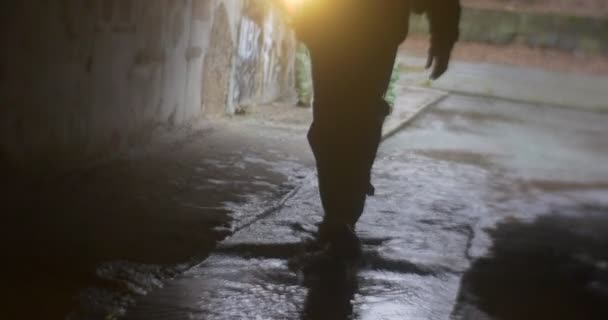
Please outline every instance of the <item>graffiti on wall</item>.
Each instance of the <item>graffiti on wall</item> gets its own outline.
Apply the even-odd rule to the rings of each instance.
[[[263,83],[262,83],[264,91],[270,90],[270,84],[273,83],[273,79],[278,80],[277,75],[280,74],[280,66],[277,62],[276,56],[278,53],[276,49],[277,48],[274,38],[278,36],[275,30],[275,17],[274,12],[269,12],[269,16],[265,19],[264,26],[264,34],[262,47],[263,65],[262,73],[263,75]]]
[[[248,100],[255,98],[259,89],[258,72],[257,68],[260,60],[260,39],[262,35],[262,28],[249,16],[243,16],[240,24],[238,46],[236,59],[235,72],[234,101],[238,104],[244,103]]]
[[[289,49],[293,49],[295,46],[286,45],[292,36],[284,26],[284,22],[280,19],[280,15],[268,4],[259,0],[247,0],[243,6],[238,36],[238,42],[235,66],[235,84],[233,92],[233,101],[237,104],[246,104],[252,101],[265,102],[276,98],[291,82],[288,81],[289,70],[291,70]]]

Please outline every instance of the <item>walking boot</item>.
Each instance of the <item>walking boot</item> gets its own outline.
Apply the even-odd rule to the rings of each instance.
[[[360,240],[353,230],[354,229],[345,223],[334,230],[329,239],[329,254],[338,259],[348,261],[354,261],[359,259],[362,254],[362,245]]]
[[[288,265],[291,270],[301,270],[306,274],[315,273],[325,269],[345,264],[350,265],[355,264],[362,255],[361,243],[359,239],[353,231],[351,227],[345,224],[331,226],[327,225],[321,225],[317,237],[303,243],[305,251],[302,255],[297,256],[289,260]]]

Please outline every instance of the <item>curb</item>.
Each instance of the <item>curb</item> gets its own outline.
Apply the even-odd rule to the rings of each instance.
[[[434,82],[427,82],[427,73],[422,70],[409,70],[403,73],[402,78],[404,85],[413,86],[426,84],[433,89],[459,95],[498,99],[506,101],[572,109],[597,112],[608,112],[608,105],[605,98],[606,87],[608,87],[608,76],[561,72],[531,67],[513,66],[497,64],[454,61],[450,67],[450,72]],[[424,63],[424,58],[402,53],[399,58],[404,67],[411,69]]]
[[[448,92],[435,89],[431,89],[413,86],[405,86],[405,88],[411,91],[420,91],[432,95],[432,96],[418,105],[416,109],[407,111],[400,110],[399,103],[396,103],[393,111],[386,119],[382,134],[382,141],[389,138],[398,132],[414,120],[428,108],[440,102],[448,96]]]

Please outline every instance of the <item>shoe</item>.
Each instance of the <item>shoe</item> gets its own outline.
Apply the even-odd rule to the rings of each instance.
[[[361,253],[337,254],[329,245],[319,250],[303,253],[288,260],[288,267],[291,271],[302,275],[305,280],[312,280],[320,276],[326,279],[328,275],[335,276],[339,278],[348,278],[356,275],[356,270],[360,267],[359,258]],[[332,280],[338,280],[337,278]]]
[[[321,225],[317,236],[308,238],[302,241],[303,253],[288,260],[288,268],[293,271],[302,271],[306,274],[312,273],[339,265],[354,265],[358,261],[362,254],[362,246],[360,240],[348,225],[331,226]]]
[[[335,264],[336,259],[329,253],[328,247],[323,247],[318,250],[310,251],[305,252],[292,258],[288,260],[288,268],[295,272],[301,272],[306,275],[317,273],[325,269],[329,266]]]
[[[310,253],[320,251],[324,249],[327,245],[328,243],[322,239],[321,239],[317,236],[308,236],[304,238],[303,238],[301,242],[301,244],[302,252],[306,253]]]

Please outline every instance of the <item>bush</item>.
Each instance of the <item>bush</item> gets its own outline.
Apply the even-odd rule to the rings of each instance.
[[[385,99],[388,103],[391,108],[394,107],[395,101],[396,101],[397,93],[396,85],[400,78],[400,65],[397,61],[393,68],[393,72],[391,78],[388,89],[385,95]]]
[[[296,90],[298,101],[298,105],[303,106],[309,106],[312,104],[313,94],[313,89],[311,69],[311,64],[309,52],[307,48],[304,44],[300,43],[298,46],[296,56],[296,64],[295,68],[296,76]]]

